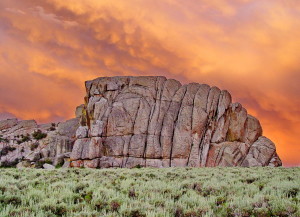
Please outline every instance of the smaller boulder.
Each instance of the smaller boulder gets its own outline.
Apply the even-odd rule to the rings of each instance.
[[[23,162],[19,162],[16,166],[16,168],[21,169],[23,168],[27,168],[31,167],[31,163],[27,161],[21,161]]]
[[[43,168],[48,170],[52,170],[56,168],[53,166],[53,165],[45,163],[44,165],[43,163]]]

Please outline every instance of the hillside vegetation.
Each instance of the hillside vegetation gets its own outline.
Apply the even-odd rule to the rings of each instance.
[[[300,168],[169,168],[163,169],[141,168],[133,169],[104,169],[100,170],[86,169],[61,169],[51,170],[29,169],[20,170],[16,169],[0,169],[0,216],[109,216],[130,216],[134,217],[149,216],[250,216],[300,216]]]

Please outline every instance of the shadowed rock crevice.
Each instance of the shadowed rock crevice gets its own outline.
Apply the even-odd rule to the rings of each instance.
[[[280,166],[281,162],[276,152],[275,145],[268,139],[262,136],[262,129],[258,120],[247,113],[240,103],[231,103],[231,96],[228,91],[202,84],[193,83],[182,86],[178,81],[159,76],[131,77],[123,77],[104,77],[86,82],[86,93],[85,102],[79,127],[76,134],[77,138],[70,158],[71,166],[76,167],[80,166],[97,168],[146,166],[157,167],[182,166],[200,167],[231,166]]]

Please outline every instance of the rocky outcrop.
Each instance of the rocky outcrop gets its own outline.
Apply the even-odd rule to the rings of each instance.
[[[80,116],[79,114],[76,118],[60,123],[43,124],[39,125],[33,120],[29,120],[21,121],[14,119],[0,121],[0,166],[17,166],[18,168],[27,167],[42,167],[45,162],[55,165],[61,165],[68,160],[73,149],[73,146],[76,138],[75,134],[79,124]],[[80,108],[76,109],[80,111]]]
[[[182,85],[178,81],[161,77],[149,77],[104,77],[86,82],[86,90],[85,105],[77,109],[77,114],[82,113],[79,127],[76,132],[76,140],[70,156],[71,166],[76,167],[104,168],[113,167],[126,167],[131,168],[137,166],[162,167],[184,167],[247,166],[280,166],[281,162],[276,152],[275,145],[268,139],[262,136],[262,129],[258,120],[247,113],[240,103],[232,103],[231,96],[228,91],[202,84],[194,83]]]
[[[240,103],[232,103],[231,96],[228,91],[202,84],[193,83],[182,85],[176,80],[159,77],[147,77],[105,77],[86,82],[86,91],[85,104],[77,107],[75,112],[76,118],[60,123],[45,124],[39,125],[33,120],[21,121],[14,119],[0,121],[0,166],[35,167],[42,167],[47,164],[58,165],[65,167],[83,167],[96,168],[125,167],[130,168],[138,166],[157,167],[196,167],[241,166],[247,167],[258,166],[282,166],[281,161],[277,154],[274,143],[262,135],[262,129],[258,120],[247,113]]]

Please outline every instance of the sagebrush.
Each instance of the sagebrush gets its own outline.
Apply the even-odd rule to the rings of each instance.
[[[38,169],[0,169],[0,216],[177,216],[295,216],[300,216],[300,168],[167,168],[161,169],[141,168],[133,169],[104,169],[100,170],[88,169],[59,169],[49,171]]]

